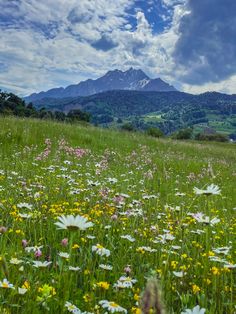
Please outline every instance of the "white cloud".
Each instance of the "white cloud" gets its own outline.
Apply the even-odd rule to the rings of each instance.
[[[178,26],[182,16],[186,13],[185,0],[178,1],[162,0],[172,11],[172,23],[162,34],[153,33],[151,26],[141,9],[137,10],[136,15],[137,26],[135,30],[131,24],[128,9],[135,4],[135,0],[118,0],[114,1],[106,0],[43,0],[39,1],[33,0],[16,1],[12,0],[10,5],[6,0],[0,0],[2,9],[0,14],[8,15],[13,22],[5,26],[0,22],[0,31],[3,26],[5,30],[0,32],[0,64],[6,65],[0,73],[1,86],[18,93],[22,95],[26,95],[36,91],[46,90],[50,88],[72,84],[88,78],[96,78],[104,74],[108,70],[116,68],[124,70],[131,66],[141,68],[153,77],[159,76],[175,85],[181,75],[180,70],[177,71],[172,55],[178,36]],[[105,34],[105,39],[110,39],[114,42],[113,49],[96,50],[94,43],[102,39]],[[213,86],[219,90],[233,91],[235,84],[234,77],[227,86],[225,82]],[[186,91],[196,92],[205,88],[185,84],[182,88]],[[214,85],[208,85],[209,89]],[[151,6],[154,1],[150,1]]]

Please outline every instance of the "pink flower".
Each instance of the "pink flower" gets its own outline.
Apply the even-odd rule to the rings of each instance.
[[[62,238],[61,245],[63,246],[67,246],[68,244],[68,238],[64,238],[63,240]]]
[[[24,248],[28,245],[28,241],[25,239],[22,240],[22,245]]]
[[[35,252],[34,256],[35,254],[35,258],[36,256],[38,258],[42,256],[42,251],[39,249],[38,248]]]

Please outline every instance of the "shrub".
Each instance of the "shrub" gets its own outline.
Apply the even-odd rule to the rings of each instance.
[[[162,131],[158,128],[154,127],[150,127],[152,128],[149,128],[146,130],[146,134],[153,137],[160,138],[158,137],[163,137],[164,135]]]

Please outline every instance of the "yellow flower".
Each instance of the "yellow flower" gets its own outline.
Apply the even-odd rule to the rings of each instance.
[[[74,244],[72,247],[72,249],[77,249],[81,247],[77,244]]]
[[[217,267],[213,266],[211,269],[211,271],[213,274],[214,275],[220,275],[220,271]]]
[[[131,310],[133,314],[141,314],[142,313],[140,309],[136,307],[132,307],[132,309]]]
[[[196,294],[201,290],[200,287],[195,284],[193,284],[192,287],[193,293]]]
[[[101,288],[106,289],[104,290],[108,290],[110,285],[108,282],[98,282],[96,285]]]

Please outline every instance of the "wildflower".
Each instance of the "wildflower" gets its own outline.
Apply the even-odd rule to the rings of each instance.
[[[130,265],[127,265],[124,269],[124,271],[127,275],[131,273],[131,269]]]
[[[37,301],[41,302],[46,300],[47,299],[51,298],[52,296],[56,295],[56,293],[55,288],[47,284],[42,285],[44,286],[38,288],[38,292],[40,293],[40,296],[37,297]]]
[[[32,204],[24,203],[20,203],[16,205],[18,206],[17,207],[21,209],[24,208],[29,209],[27,210],[31,210],[33,206]]]
[[[28,243],[29,242],[25,239],[23,239],[22,241],[22,245],[25,249],[27,247]]]
[[[221,247],[213,249],[212,248],[213,252],[214,252],[218,254],[222,254],[227,255],[229,252],[231,248],[231,246],[229,247]]]
[[[206,310],[205,308],[200,308],[200,306],[198,305],[196,306],[192,309],[187,309],[183,312],[180,313],[182,314],[204,314]]]
[[[194,189],[194,193],[197,195],[203,195],[201,194],[209,196],[210,195],[218,195],[222,192],[221,191],[217,185],[212,184],[208,186],[205,190],[196,188],[195,186]]]
[[[124,239],[126,239],[131,242],[134,242],[135,240],[132,236],[128,235],[121,235],[120,237]]]
[[[93,226],[93,224],[92,222],[88,222],[88,219],[82,216],[78,215],[76,216],[70,215],[64,216],[66,215],[63,215],[58,218],[60,220],[54,224],[60,227],[57,229],[62,229],[74,231],[72,230],[85,230],[88,228]]]
[[[77,271],[82,270],[80,269],[82,268],[78,267],[69,266],[69,270],[73,271]]]
[[[11,257],[10,264],[17,265],[21,264],[23,261],[16,258],[12,258]]]
[[[63,246],[67,246],[68,244],[68,238],[64,238],[63,240],[62,238],[61,245]]]
[[[22,288],[18,287],[18,294],[23,295],[28,291],[26,288]]]
[[[150,248],[152,247],[142,246],[140,247],[139,247],[135,250],[138,252],[144,253],[145,252],[157,252],[157,250],[155,249]]]
[[[110,312],[112,313],[121,312],[127,313],[127,310],[120,306],[114,302],[105,300],[101,300],[100,302],[99,300],[99,304],[103,307],[102,308],[106,309]]]
[[[2,280],[4,281],[0,281],[0,287],[2,288],[9,289],[7,288],[11,289],[15,289],[16,288],[12,285],[14,284],[11,284],[6,278],[4,279]]]
[[[114,268],[110,265],[101,264],[100,263],[99,268],[106,270],[111,270]]]
[[[200,287],[195,284],[193,284],[192,287],[193,293],[196,294],[201,290]]]
[[[27,247],[26,245],[25,250],[27,252],[35,252],[41,250],[42,247],[43,249],[43,246],[39,246]]]
[[[201,223],[210,224],[212,226],[218,223],[219,221],[220,223],[220,219],[216,217],[210,220],[210,217],[204,215],[203,213],[199,212],[200,213],[192,214],[191,215],[197,222]]]
[[[124,276],[121,276],[117,282],[117,283],[114,284],[114,287],[119,288],[132,288],[133,286],[137,281],[136,279],[133,279],[127,276],[128,277]]]
[[[111,285],[107,282],[98,282],[96,285],[99,287],[105,289],[103,290],[108,290],[110,286]]]
[[[68,259],[69,259],[70,255],[68,253],[64,252],[59,252],[58,255],[63,258]]]
[[[220,275],[220,270],[216,267],[215,266],[211,268],[211,273],[212,271],[213,275]]]
[[[44,262],[38,261],[33,261],[34,265],[33,263],[33,267],[40,268],[45,268],[51,264],[53,262],[49,262],[45,261]]]
[[[81,310],[71,303],[67,301],[66,300],[65,306],[69,312],[76,314],[82,314]]]
[[[42,255],[42,251],[39,249],[37,249],[34,254],[36,258],[43,256]]]
[[[110,257],[110,250],[104,248],[102,245],[98,244],[93,246],[92,247],[92,252],[96,252],[98,255],[103,256],[104,256],[104,255],[108,257],[109,255]]]
[[[180,278],[184,276],[185,273],[182,271],[179,272],[173,271],[173,273],[175,276]]]

